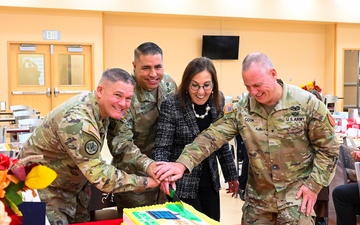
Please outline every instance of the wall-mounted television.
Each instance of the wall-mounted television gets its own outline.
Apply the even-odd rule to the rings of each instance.
[[[239,47],[239,41],[240,37],[238,36],[213,35],[203,35],[202,42],[202,56],[205,57],[216,60],[224,60],[222,59],[231,60],[238,59]]]

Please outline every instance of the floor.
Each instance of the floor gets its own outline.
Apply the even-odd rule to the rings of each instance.
[[[226,191],[224,187],[220,192],[221,206],[221,212],[220,223],[224,225],[240,225],[241,223],[242,212],[241,209],[243,205],[244,202],[238,197],[237,198],[233,197],[232,198],[230,194],[226,194]]]
[[[230,194],[226,194],[224,187],[221,191],[221,218],[220,220],[221,224],[226,225],[240,225],[241,223],[241,219],[242,213],[241,209],[244,202],[238,197],[239,198],[232,198]],[[332,203],[332,199],[330,196],[329,212],[328,225],[336,225],[336,217],[334,208]]]
[[[223,225],[240,225],[241,223],[242,212],[241,209],[244,203],[238,196],[237,198],[233,197],[232,198],[230,194],[226,194],[225,186],[222,185],[223,187],[220,192],[221,206],[221,216],[220,223]],[[96,220],[107,219],[117,218],[116,208],[109,208],[106,210],[97,211]],[[336,225],[336,217],[333,205],[331,195],[330,197],[329,208],[329,212],[328,225]],[[330,187],[330,192],[337,184],[336,178]]]

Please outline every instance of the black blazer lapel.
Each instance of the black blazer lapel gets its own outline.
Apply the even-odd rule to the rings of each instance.
[[[193,111],[192,104],[192,103],[189,97],[187,96],[185,107],[184,115],[185,117],[184,119],[185,121],[188,125],[193,135],[196,137],[200,132],[199,128],[196,121],[196,118]]]

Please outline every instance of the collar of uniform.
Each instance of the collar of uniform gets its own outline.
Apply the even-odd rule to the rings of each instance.
[[[106,134],[106,131],[109,124],[109,118],[106,118],[104,119],[101,117],[100,110],[99,106],[96,100],[96,91],[94,90],[90,96],[90,102],[92,103],[93,107],[94,117],[97,119],[96,122],[98,125],[101,134],[101,129],[103,129]]]
[[[277,79],[277,82],[283,87],[283,91],[282,95],[280,99],[275,106],[273,110],[277,111],[291,107],[291,104],[294,102],[292,101],[286,101],[287,98],[293,98],[293,96],[289,96],[290,94],[289,89],[289,85],[284,82],[280,79]],[[249,105],[250,111],[253,112],[257,113],[261,115],[267,115],[267,114],[263,106],[258,102],[256,100],[251,94],[248,94],[249,102],[248,101]]]
[[[136,83],[135,89],[134,92],[134,96],[136,96],[136,100],[137,98],[139,102],[157,102],[157,98],[156,100],[151,93],[140,86],[137,81],[135,75],[133,70],[132,75]],[[161,88],[157,88],[158,90],[157,94],[159,97],[159,89],[161,89]],[[159,85],[160,86],[162,82],[162,80]]]
[[[288,109],[294,105],[295,102],[295,105],[297,101],[297,97],[300,97],[301,95],[294,93],[294,89],[296,90],[300,90],[300,88],[296,86],[291,85],[284,82],[280,79],[277,79],[278,83],[283,87],[283,91],[282,96],[276,105],[274,109],[277,111],[278,110]]]
[[[93,110],[95,118],[99,121],[101,121],[102,120],[100,112],[99,106],[96,100],[96,91],[94,90],[90,96],[88,97],[90,97],[90,101],[93,106]]]

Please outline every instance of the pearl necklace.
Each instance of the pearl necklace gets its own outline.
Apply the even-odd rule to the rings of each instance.
[[[208,114],[209,110],[211,109],[209,105],[207,103],[206,109],[205,107],[206,111],[205,114],[201,115],[198,115],[195,110],[194,105],[192,102],[192,107],[196,118],[204,119]]]

